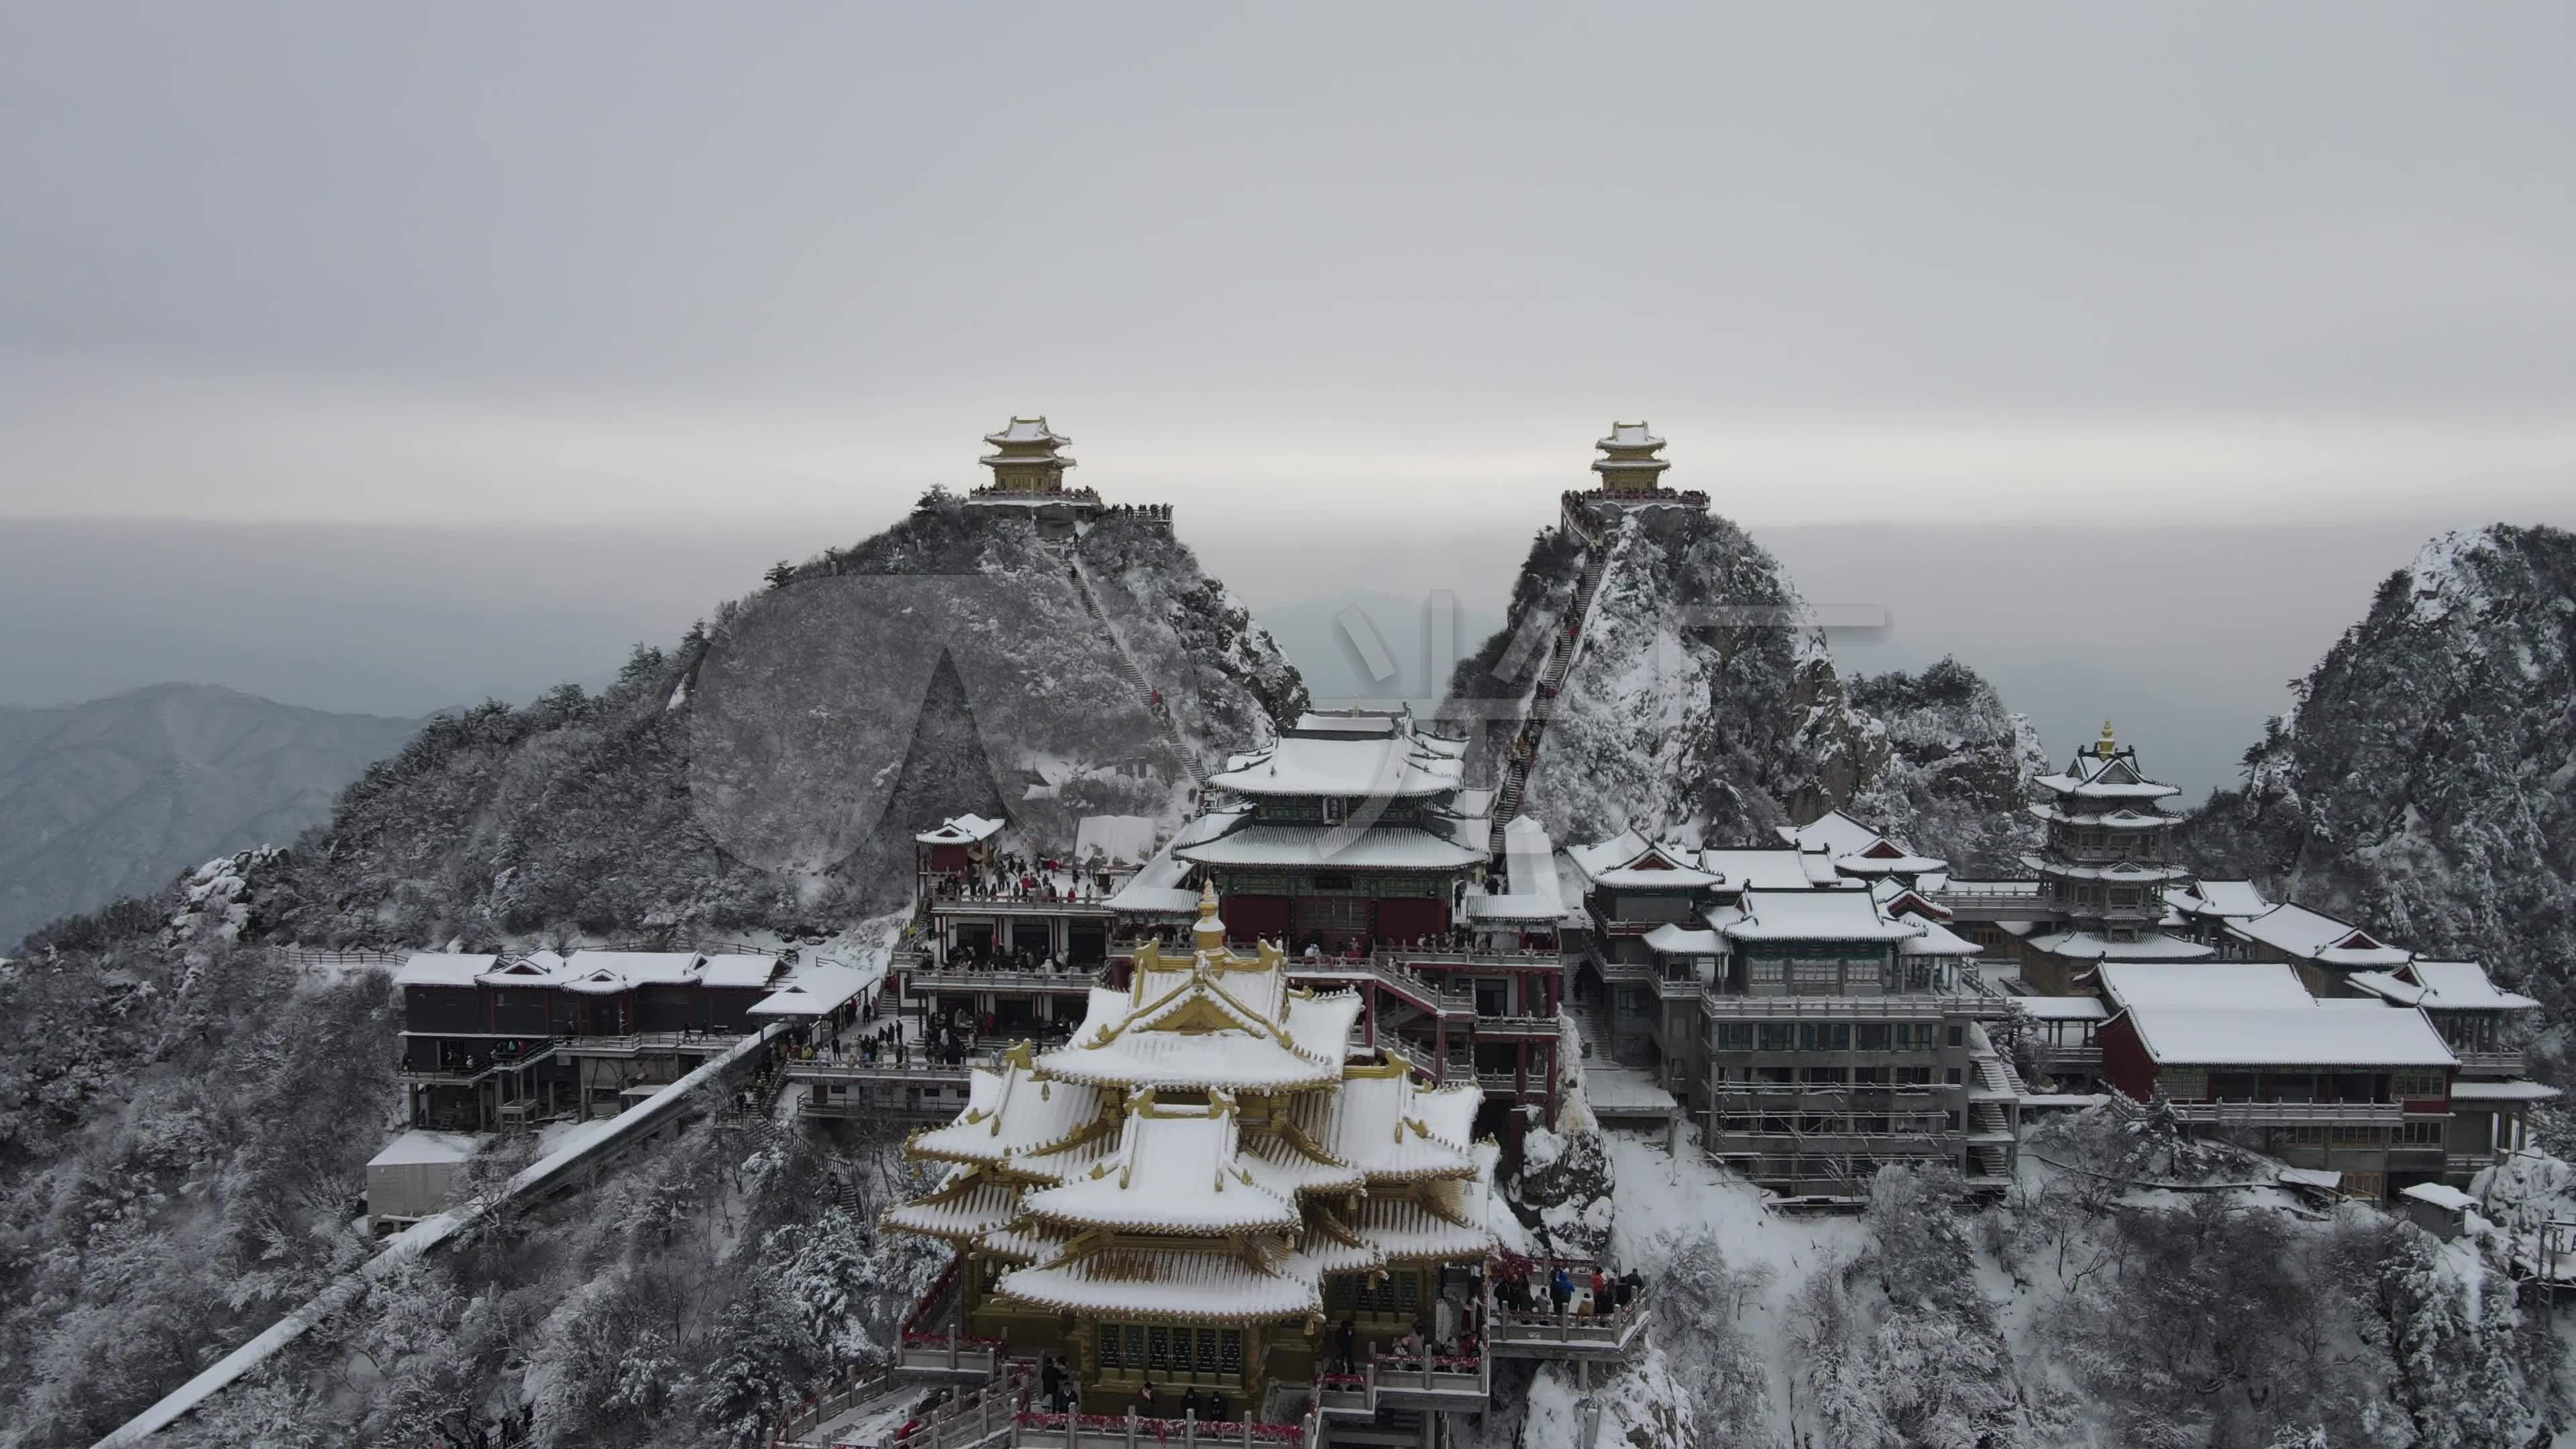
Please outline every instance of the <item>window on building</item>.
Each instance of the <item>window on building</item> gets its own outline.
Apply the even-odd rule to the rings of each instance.
[[[2445,1123],[2442,1119],[2418,1119],[2403,1122],[2397,1130],[2396,1145],[2411,1147],[2438,1147],[2443,1146]]]
[[[1794,964],[1793,993],[1800,995],[1833,995],[1840,992],[1842,984],[1842,969],[1839,962],[1802,961]]]
[[[1944,1113],[1945,1123],[1945,1130],[1954,1133],[1961,1131],[1961,1114],[1955,1110]]]
[[[1947,1029],[1947,1040],[1949,1047],[1954,1049],[1963,1047],[1965,1043],[1965,1028],[1963,1023],[1951,1023]]]
[[[1866,1052],[1882,1052],[1888,1050],[1890,1036],[1889,1027],[1883,1023],[1860,1024],[1857,1029],[1857,1045],[1859,1050]]]
[[[1750,982],[1757,987],[1765,985],[1781,986],[1786,980],[1786,962],[1778,958],[1758,958],[1749,959],[1748,973]]]
[[[1931,1068],[1927,1066],[1899,1066],[1897,1070],[1896,1082],[1900,1085],[1928,1086],[1931,1081]]]
[[[1173,1368],[1172,1353],[1172,1331],[1163,1325],[1148,1326],[1146,1367],[1152,1371],[1170,1372]],[[1183,1352],[1186,1353],[1187,1330],[1183,1330]]]
[[[2390,1079],[2390,1095],[2397,1100],[2423,1100],[2440,1098],[2447,1095],[2443,1074],[2437,1071],[2394,1072]]]
[[[1962,1085],[1963,1080],[1961,1067],[1948,1067],[1946,1071],[1946,1084],[1954,1087]]]
[[[1341,823],[1345,817],[1345,802],[1337,797],[1327,797],[1322,802],[1322,817],[1328,823]]]
[[[1802,1074],[1805,1082],[1812,1085],[1843,1085],[1846,1081],[1845,1069],[1838,1067],[1815,1066],[1806,1068]]]
[[[1800,1023],[1800,1051],[1847,1051],[1850,1046],[1850,1023],[1813,1023]]]
[[[1795,1050],[1795,1024],[1765,1022],[1758,1025],[1758,1050],[1765,1052],[1785,1052]]]
[[[2339,1147],[2371,1147],[2380,1145],[2385,1141],[2382,1128],[2369,1125],[2339,1125],[2332,1128],[2331,1139],[2333,1145]]]

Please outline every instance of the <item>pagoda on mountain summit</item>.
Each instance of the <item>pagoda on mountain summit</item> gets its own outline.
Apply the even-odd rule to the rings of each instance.
[[[1028,496],[1064,494],[1064,471],[1078,465],[1075,460],[1059,451],[1073,440],[1052,432],[1043,416],[1012,417],[1004,429],[983,438],[997,450],[979,461],[994,472],[992,487],[997,492]]]
[[[1654,434],[1646,421],[1614,422],[1609,433],[1594,444],[1601,454],[1590,465],[1599,482],[1590,490],[1567,490],[1562,497],[1564,520],[1585,539],[1598,539],[1601,530],[1615,526],[1623,512],[1676,505],[1705,510],[1710,500],[1704,491],[1677,491],[1664,485],[1662,476],[1673,464],[1661,455],[1667,440]],[[1650,514],[1659,529],[1679,526],[1680,515]]]
[[[1203,890],[1188,949],[1139,948],[1126,987],[1092,987],[1085,1017],[1064,1045],[1040,1053],[1024,1042],[972,1076],[967,1110],[906,1144],[911,1159],[949,1165],[934,1191],[887,1213],[887,1226],[950,1243],[959,1256],[908,1328],[907,1341],[1002,1342],[1012,1355],[1062,1356],[1087,1414],[1119,1413],[1146,1400],[1176,1406],[1187,1395],[1253,1411],[1274,1384],[1314,1382],[1342,1352],[1339,1324],[1370,1351],[1454,1316],[1476,1289],[1442,1270],[1481,1266],[1493,1251],[1491,1173],[1499,1149],[1469,1136],[1483,1093],[1473,1084],[1421,1087],[1398,1059],[1351,1060],[1361,996],[1293,986],[1276,943],[1232,950],[1213,887]]]
[[[1045,416],[1014,417],[1001,430],[983,437],[994,450],[980,459],[981,465],[992,470],[992,482],[971,491],[964,500],[969,504],[1026,510],[1044,537],[1059,539],[1072,537],[1077,526],[1107,511],[1095,489],[1067,486],[1064,475],[1077,461],[1062,451],[1072,440],[1051,430]],[[1167,520],[1166,507],[1130,509]]]
[[[1615,495],[1653,495],[1665,492],[1659,479],[1672,463],[1658,456],[1667,441],[1651,433],[1649,424],[1642,420],[1633,423],[1613,422],[1610,435],[1595,443],[1604,456],[1592,462],[1592,470],[1600,477],[1602,491]]]

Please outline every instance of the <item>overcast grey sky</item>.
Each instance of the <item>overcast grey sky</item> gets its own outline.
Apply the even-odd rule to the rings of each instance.
[[[1488,602],[1612,416],[1648,416],[1673,442],[1674,480],[1779,539],[1815,599],[1892,602],[1907,627],[1998,672],[2081,646],[2022,626],[2104,577],[2145,608],[2192,590],[2199,679],[2165,679],[2177,702],[2228,681],[2227,721],[2261,718],[2282,659],[2309,660],[2433,525],[2576,520],[2576,8],[2552,5],[1759,6],[442,6],[57,4],[0,7],[0,531],[16,524],[17,597],[53,600],[46,643],[15,651],[0,696],[30,699],[195,659],[295,680],[297,660],[357,671],[304,702],[399,709],[605,669],[595,638],[654,638],[755,583],[758,559],[865,536],[933,481],[974,482],[977,438],[1015,411],[1046,411],[1112,496],[1178,502],[1185,536],[1257,605],[1447,586]],[[2053,556],[2121,560],[2119,573],[2035,573],[2020,616],[1989,535],[1787,533],[1820,524],[2016,526],[2098,529]],[[2178,575],[2138,524],[2249,533]],[[31,527],[34,519],[225,520],[223,534]],[[2168,671],[2171,640],[2153,649],[2100,639],[2114,675]],[[231,602],[292,630],[221,644]],[[601,523],[658,530],[668,547],[565,531]]]
[[[968,480],[979,434],[1014,409],[1043,409],[1080,440],[1087,481],[1259,517],[1280,491],[1404,515],[1554,491],[1613,414],[1653,418],[1687,473],[1753,523],[1853,518],[2416,510],[2426,489],[2529,507],[2565,491],[2576,462],[2573,9],[2539,6],[1252,7],[11,5],[0,30],[0,453],[10,513],[381,519],[694,519],[767,511],[882,518],[928,479]]]

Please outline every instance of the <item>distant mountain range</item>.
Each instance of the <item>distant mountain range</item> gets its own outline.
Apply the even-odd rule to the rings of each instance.
[[[122,896],[153,894],[175,873],[210,857],[264,843],[287,844],[309,826],[327,819],[335,796],[371,764],[397,751],[423,721],[305,709],[211,685],[163,684],[58,708],[0,708],[0,955],[29,932],[62,915],[89,910]]]

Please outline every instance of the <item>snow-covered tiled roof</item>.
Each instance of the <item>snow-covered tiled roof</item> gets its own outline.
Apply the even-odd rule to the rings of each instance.
[[[416,1129],[400,1133],[366,1164],[369,1168],[460,1163],[476,1154],[486,1139],[473,1134],[440,1132]]]
[[[2151,801],[2178,794],[2180,788],[2146,779],[2137,767],[2133,750],[2119,749],[2107,755],[2091,749],[2077,754],[2064,771],[2036,778],[2034,785],[2060,796],[2089,801]]]
[[[1365,1175],[1356,1168],[1316,1154],[1284,1135],[1266,1134],[1242,1145],[1239,1161],[1261,1187],[1292,1201],[1299,1193],[1355,1190],[1365,1185]]]
[[[2035,951],[2071,959],[2112,960],[2199,960],[2215,955],[2213,947],[2156,932],[2141,932],[2136,939],[2123,941],[2088,932],[2060,931],[2026,936],[2026,944]],[[2007,922],[2002,924],[2008,930],[2023,923]]]
[[[978,1067],[970,1070],[968,1107],[949,1123],[918,1133],[911,1139],[910,1148],[918,1156],[1018,1169],[1022,1158],[1062,1147],[1097,1128],[1102,1104],[1100,1090],[1086,1084],[1039,1080],[1026,1048],[1013,1048],[999,1070]]]
[[[1408,730],[1377,738],[1288,736],[1263,749],[1230,757],[1226,769],[1209,777],[1208,787],[1253,797],[1314,797],[1416,799],[1450,794],[1463,785],[1463,762],[1459,757],[1424,745]]]
[[[1688,929],[1674,923],[1662,923],[1646,933],[1643,939],[1646,946],[1657,953],[1671,955],[1717,955],[1726,952],[1725,943],[1717,931],[1708,929]]]
[[[2165,896],[2167,903],[2189,916],[2240,918],[2260,915],[2272,909],[2274,903],[2264,898],[2251,880],[2199,880],[2167,887]]]
[[[1022,1215],[1018,1186],[986,1175],[978,1169],[960,1168],[930,1194],[890,1209],[883,1218],[888,1226],[955,1242],[977,1240],[988,1232],[1005,1227]]]
[[[1044,416],[1028,417],[1013,416],[1003,430],[983,436],[985,441],[994,445],[1040,443],[1060,446],[1072,443],[1071,437],[1052,433]]]
[[[2464,1080],[2452,1082],[2450,1095],[2454,1102],[2529,1102],[2553,1100],[2561,1095],[2560,1089],[2540,1083],[2524,1080]]]
[[[2306,1006],[2314,1001],[2293,968],[2281,963],[2202,961],[2175,962],[2108,961],[2095,968],[2095,978],[2113,1006],[2182,1005],[2223,1007]]]
[[[725,954],[706,957],[699,978],[704,986],[723,989],[747,989],[765,987],[781,968],[777,958],[758,954]]]
[[[1323,1275],[1373,1272],[1387,1266],[1386,1256],[1377,1246],[1336,1220],[1326,1220],[1309,1227],[1301,1238],[1297,1252],[1281,1264],[1282,1272]],[[1356,1241],[1344,1241],[1343,1233]]]
[[[1176,848],[1175,855],[1192,863],[1232,867],[1257,866],[1367,870],[1459,870],[1488,858],[1485,848],[1461,843],[1453,830],[1434,831],[1411,825],[1382,825],[1356,831],[1320,826],[1246,825],[1213,839]]]
[[[1065,1045],[1047,1053],[1037,1064],[1048,1075],[1105,1086],[1140,1087],[1157,1085],[1264,1091],[1328,1085],[1337,1080],[1363,1003],[1353,991],[1318,996],[1290,986],[1276,948],[1264,943],[1248,958],[1219,946],[1167,955],[1152,945],[1138,951],[1127,990],[1095,988],[1088,995],[1085,1018]],[[1214,901],[1203,900],[1201,931],[1213,924]]]
[[[1203,1250],[1103,1246],[1072,1259],[1060,1257],[1004,1275],[996,1287],[1003,1296],[1062,1313],[1093,1315],[1123,1312],[1207,1322],[1239,1322],[1307,1316],[1322,1311],[1319,1277],[1293,1254],[1265,1268],[1254,1266],[1227,1246]]]
[[[2165,829],[2175,823],[2178,818],[2152,805],[2144,811],[2125,804],[2107,809],[2099,805],[2070,811],[2056,804],[2038,803],[2027,807],[2029,814],[2040,820],[2059,824],[2106,829],[2121,832],[2136,832]]]
[[[1855,853],[1835,857],[1833,863],[1840,872],[1851,876],[1915,875],[1946,869],[1946,860],[1898,852],[1883,854]]]
[[[1292,1197],[1268,1191],[1238,1159],[1237,1122],[1233,1101],[1218,1093],[1202,1106],[1162,1106],[1147,1091],[1131,1101],[1118,1147],[1088,1172],[1027,1194],[1025,1204],[1030,1213],[1068,1228],[1215,1236],[1297,1228],[1302,1220]]]
[[[2480,963],[2472,961],[2434,961],[2418,959],[2392,972],[2357,972],[2348,979],[2351,985],[2402,1005],[2420,1005],[2435,1010],[2472,1010],[2527,1011],[2540,1008],[2537,999],[2496,987]]]
[[[1856,855],[1913,856],[1914,852],[1903,843],[1838,810],[1833,810],[1804,825],[1777,827],[1777,834],[1785,843],[1806,851],[1820,852],[1831,858]]]
[[[1385,1068],[1354,1069],[1342,1079],[1339,1092],[1301,1095],[1292,1106],[1291,1120],[1297,1130],[1328,1156],[1357,1168],[1373,1181],[1407,1181],[1472,1175],[1475,1166],[1467,1135],[1483,1093],[1470,1083],[1422,1092],[1398,1063]]]
[[[1816,886],[1857,889],[1857,883],[1844,879],[1833,871],[1829,857],[1785,844],[1777,847],[1721,847],[1702,850],[1697,857],[1699,868],[1715,877],[1718,890],[1731,892],[1746,889],[1795,889]],[[1820,871],[1810,867],[1821,865]]]
[[[490,971],[500,959],[497,955],[418,952],[409,956],[394,977],[396,986],[439,986],[472,988],[479,977]]]
[[[2037,855],[2023,855],[2021,863],[2034,871],[2068,879],[2161,888],[2190,879],[2192,873],[2185,867],[2131,859],[2118,860],[2102,865],[2082,865],[2056,861]]]
[[[2297,904],[2285,903],[2261,914],[2228,922],[2227,929],[2231,935],[2275,949],[2295,958],[2343,967],[2381,969],[2402,965],[2412,959],[2411,951],[2382,943],[2357,926]]]
[[[811,963],[747,1010],[756,1016],[809,1017],[824,1015],[855,998],[881,978],[882,970],[863,970],[829,962]]]
[[[2345,1067],[2360,1068],[2456,1066],[2458,1060],[2420,1011],[2381,1006],[2357,1010],[2332,1009],[2311,1000],[2303,1005],[2224,1006],[2169,1004],[2135,1004],[2122,1012],[2150,1059],[2160,1065]]]
[[[1742,941],[1800,940],[1899,941],[1923,934],[1926,922],[1890,920],[1872,895],[1867,891],[1747,890],[1738,903],[1743,916],[1722,928],[1729,938]]]
[[[1716,876],[1698,867],[1695,852],[1676,845],[1660,845],[1648,841],[1631,829],[1605,842],[1568,847],[1565,854],[1591,886],[1622,890],[1653,889],[1696,890],[1716,884]]]
[[[596,980],[600,972],[610,973],[627,986],[685,984],[696,980],[705,957],[693,952],[633,952],[583,949],[573,953],[566,966],[577,982]]]
[[[983,841],[998,833],[1005,825],[1005,821],[968,814],[947,819],[939,826],[913,836],[918,843],[934,845],[950,845],[971,844]]]
[[[1486,1229],[1439,1215],[1420,1202],[1401,1197],[1371,1197],[1360,1202],[1352,1227],[1390,1262],[1451,1261],[1481,1257],[1492,1250],[1493,1237]]]
[[[1902,956],[1973,957],[1982,954],[1982,948],[1975,942],[1960,936],[1937,921],[1919,916],[1904,917],[1922,927],[1922,934],[1898,942],[1897,952]]]
[[[2419,1183],[2400,1190],[2400,1195],[2446,1211],[2463,1212],[2477,1208],[2479,1204],[2477,1199],[2458,1189],[2437,1183]]]
[[[1614,422],[1609,435],[1596,442],[1596,447],[1602,449],[1654,448],[1663,446],[1666,440],[1652,433],[1648,422],[1641,420],[1636,422]]]
[[[2061,996],[2036,995],[2013,997],[2013,1004],[2035,1021],[2099,1021],[2107,1018],[2109,1011],[2102,999],[2091,996]]]

